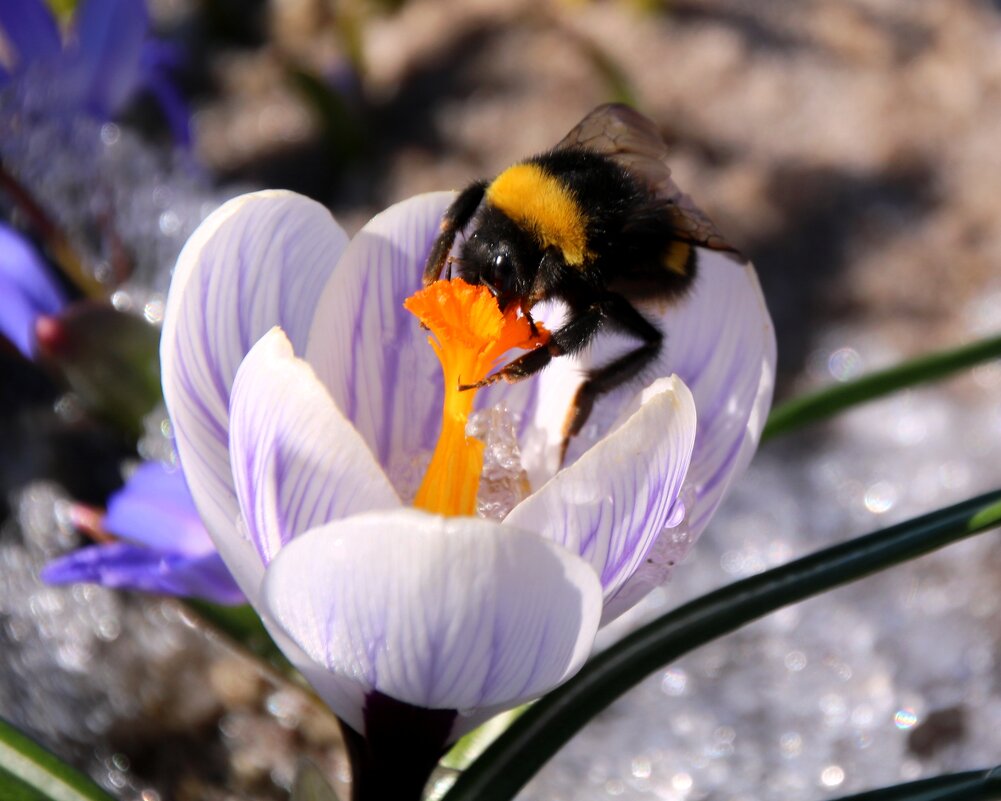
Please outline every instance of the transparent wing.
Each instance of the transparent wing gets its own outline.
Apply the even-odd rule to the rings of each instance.
[[[725,240],[708,216],[674,182],[667,162],[668,148],[655,124],[636,110],[621,104],[605,104],[594,109],[557,144],[555,149],[582,148],[607,156],[649,187],[654,194],[668,202],[671,222],[682,237],[697,245],[712,249],[734,253],[739,252]]]

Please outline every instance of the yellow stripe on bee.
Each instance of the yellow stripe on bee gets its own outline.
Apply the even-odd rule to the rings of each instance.
[[[685,242],[678,240],[673,240],[664,252],[662,258],[663,265],[670,271],[678,274],[682,276],[687,276],[690,271],[689,266],[692,253],[692,246]]]
[[[533,233],[543,248],[555,247],[561,250],[565,263],[579,268],[591,255],[587,248],[586,217],[570,190],[557,178],[534,164],[519,164],[505,170],[489,186],[486,193],[487,201],[523,228]]]

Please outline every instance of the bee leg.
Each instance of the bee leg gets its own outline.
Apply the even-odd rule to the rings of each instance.
[[[536,338],[539,336],[539,331],[529,309],[523,304],[521,308],[522,315],[525,318],[529,325],[532,336]]]
[[[483,180],[470,185],[460,193],[446,211],[441,222],[439,233],[433,244],[425,265],[423,276],[423,285],[427,286],[439,279],[449,253],[454,243],[456,236],[471,220],[485,193],[487,183]]]
[[[598,397],[620,386],[641,373],[660,353],[663,343],[663,333],[634,308],[628,301],[620,296],[611,294],[601,304],[608,325],[626,333],[632,334],[643,340],[643,344],[603,366],[590,371],[587,378],[578,389],[564,425],[564,438],[561,451],[561,464],[565,455],[570,439],[581,431],[592,411]]]
[[[548,365],[552,358],[577,351],[584,347],[597,331],[605,317],[601,304],[595,304],[580,312],[573,313],[568,321],[552,333],[546,345],[538,347],[513,360],[503,367],[475,384],[469,385],[460,385],[459,390],[484,387],[503,379],[509,383],[520,381],[538,372]]]
[[[511,383],[516,383],[538,372],[548,365],[554,356],[561,355],[562,351],[557,350],[552,339],[547,345],[536,348],[513,360],[502,368],[473,384],[460,384],[458,388],[461,391],[486,387],[502,380]]]

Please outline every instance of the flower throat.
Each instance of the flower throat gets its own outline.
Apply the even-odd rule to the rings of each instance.
[[[488,288],[457,279],[437,281],[408,298],[403,305],[434,334],[428,340],[441,364],[444,382],[444,396],[441,431],[429,465],[414,500],[414,505],[431,512],[451,516],[475,514],[484,454],[484,442],[467,435],[467,426],[477,392],[476,388],[460,389],[484,380],[502,355],[512,348],[531,350],[548,342],[548,332],[536,324],[536,334],[525,317],[519,316],[516,305],[502,311]]]

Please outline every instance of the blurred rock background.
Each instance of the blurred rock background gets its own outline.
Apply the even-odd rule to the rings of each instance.
[[[987,0],[580,0],[155,0],[157,30],[187,50],[182,86],[193,106],[194,160],[202,166],[198,202],[236,187],[290,187],[328,204],[351,232],[379,209],[417,192],[461,186],[557,142],[593,105],[628,100],[655,120],[672,148],[676,179],[755,262],[776,323],[780,352],[778,398],[1001,329],[1001,4]],[[821,798],[937,772],[984,766],[999,746],[997,562],[987,538],[772,619],[659,674],[613,709],[525,792],[532,799],[606,798]],[[124,800],[285,798],[298,753],[307,752],[337,781],[347,778],[331,719],[302,692],[276,682],[201,628],[178,605],[90,588],[49,589],[32,577],[44,560],[75,542],[62,505],[70,497],[99,504],[120,480],[118,462],[131,451],[99,426],[80,426],[62,391],[36,368],[4,353],[0,386],[0,430],[6,443],[0,469],[7,520],[1,530],[0,711],[97,776]],[[716,585],[847,537],[999,485],[1001,367],[995,363],[938,388],[916,391],[848,416],[797,441],[767,445],[743,487],[675,580],[630,619],[634,622]],[[156,112],[140,103],[123,119],[157,140]],[[169,258],[146,284],[163,289]]]

